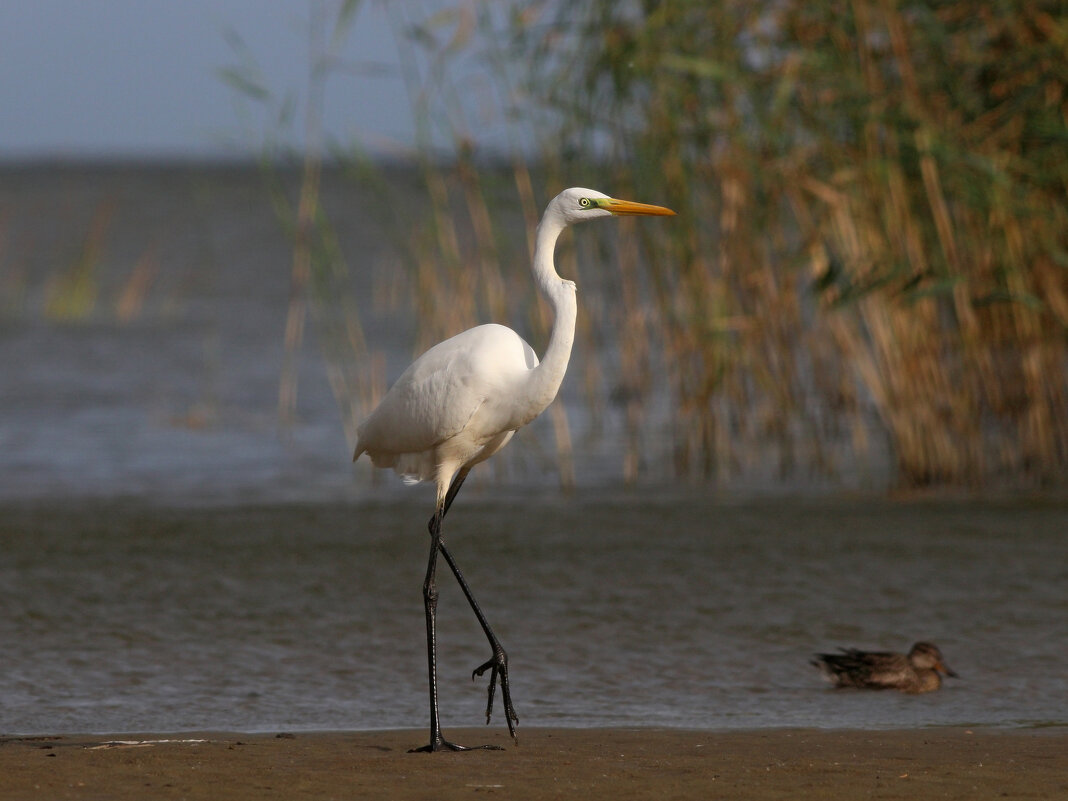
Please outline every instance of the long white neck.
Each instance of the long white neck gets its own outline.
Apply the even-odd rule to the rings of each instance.
[[[560,278],[554,267],[554,249],[559,236],[566,226],[554,215],[547,215],[540,223],[537,230],[532,270],[536,286],[548,301],[553,311],[554,317],[549,343],[539,365],[531,372],[528,387],[531,404],[532,418],[543,411],[555,398],[567,369],[574,339],[577,311],[576,285],[571,281]]]

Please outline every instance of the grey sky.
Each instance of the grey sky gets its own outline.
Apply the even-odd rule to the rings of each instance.
[[[308,71],[308,0],[179,0],[34,0],[0,3],[0,159],[100,156],[148,157],[232,154],[255,145],[265,126],[256,104],[235,104],[235,94],[216,72],[237,60],[224,32],[236,31],[264,73],[264,83],[279,96],[290,90],[304,94]],[[379,3],[363,3],[347,40],[345,58],[390,66],[374,74],[349,73],[333,75],[328,83],[326,127],[331,135],[341,138],[357,137],[375,151],[410,147],[413,126],[404,87],[398,72],[396,46]]]

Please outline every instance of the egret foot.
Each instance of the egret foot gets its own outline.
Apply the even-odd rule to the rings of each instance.
[[[518,743],[515,727],[518,723],[518,718],[511,701],[508,677],[507,656],[503,649],[498,646],[494,651],[494,656],[472,672],[472,680],[483,675],[489,669],[490,675],[488,690],[488,699],[486,713],[486,721],[488,725],[491,719],[496,687],[499,679],[506,720],[510,735],[514,741]]]
[[[434,741],[425,746],[418,748],[410,749],[408,753],[432,753],[442,751],[452,751],[457,752],[461,751],[482,750],[505,750],[502,746],[496,745],[485,745],[470,747],[460,745],[447,741],[440,737],[436,737]]]

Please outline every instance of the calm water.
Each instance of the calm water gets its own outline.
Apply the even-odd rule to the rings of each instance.
[[[33,169],[0,172],[0,733],[214,729],[339,729],[424,726],[427,720],[422,595],[431,493],[354,466],[312,325],[299,356],[299,400],[294,423],[280,432],[276,412],[291,258],[255,173],[237,171]],[[451,546],[510,654],[514,696],[522,725],[732,727],[795,726],[1042,725],[1067,723],[1068,506],[1048,502],[960,503],[766,499],[784,491],[782,484],[749,487],[748,502],[729,491],[619,490],[621,406],[606,405],[593,436],[572,382],[563,393],[577,446],[573,495],[557,494],[549,424],[540,420],[469,481],[446,528]],[[806,662],[812,651],[848,646],[904,649],[921,637],[937,642],[963,679],[926,698],[829,691]],[[367,334],[394,377],[411,356],[414,326],[384,298],[396,268],[372,224],[357,214],[368,197],[327,186]],[[446,725],[475,725],[482,720],[484,686],[469,675],[489,654],[463,598],[444,577],[441,604],[442,708]],[[56,289],[81,276],[94,303],[75,315],[56,311]],[[119,302],[143,278],[148,289],[132,313]],[[858,486],[877,489],[886,466],[873,465]]]
[[[455,507],[448,541],[509,652],[515,699],[522,726],[886,727],[976,724],[1027,726],[1068,724],[1064,621],[1068,615],[1064,508],[1018,505],[760,502],[740,504],[650,492],[565,499],[510,497],[475,486]],[[425,513],[429,493],[414,490],[409,505],[316,505],[155,511],[123,503],[5,510],[0,629],[5,654],[0,673],[0,730],[4,733],[208,729],[247,730],[418,727],[427,723],[421,584],[426,558]],[[845,645],[899,649],[922,637],[937,642],[961,677],[928,697],[830,690],[807,663],[811,651]],[[484,704],[483,683],[470,681],[470,670],[488,656],[481,633],[451,580],[443,580],[440,617],[442,705],[445,724],[479,725]]]

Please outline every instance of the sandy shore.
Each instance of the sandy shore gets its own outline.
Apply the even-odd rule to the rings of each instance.
[[[443,799],[462,798],[749,799],[1061,799],[1068,798],[1068,731],[929,729],[906,731],[781,730],[741,732],[702,732],[667,730],[530,729],[522,731],[520,745],[514,748],[501,733],[490,730],[447,730],[446,735],[465,744],[499,743],[507,750],[433,754],[409,754],[407,749],[421,745],[425,733],[416,731],[247,735],[226,733],[0,738],[0,799],[263,799],[336,798]]]

